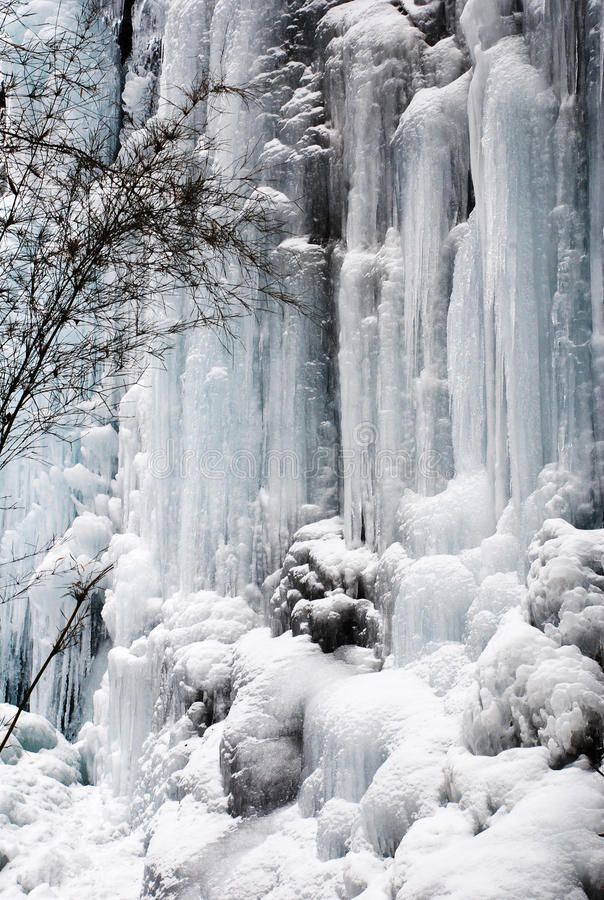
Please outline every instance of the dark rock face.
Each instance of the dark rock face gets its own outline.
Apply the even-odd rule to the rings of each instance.
[[[447,12],[444,0],[429,0],[425,4],[417,3],[407,9],[407,4],[402,0],[398,5],[402,12],[406,14],[411,22],[424,34],[429,45],[434,45],[448,33]]]
[[[268,606],[268,614],[273,634],[278,636],[291,628],[293,635],[307,634],[327,653],[348,644],[371,648],[379,643],[380,622],[372,600],[377,558],[363,546],[352,551],[346,548],[339,521],[335,518],[300,529],[279,573],[267,582],[266,589],[277,587],[272,592]]]
[[[297,796],[302,776],[302,753],[304,725],[308,703],[333,680],[349,676],[350,670],[341,657],[325,654],[305,636],[295,637],[288,633],[274,639],[266,629],[262,634],[252,634],[240,642],[235,652],[233,705],[223,727],[220,743],[220,764],[224,790],[228,798],[228,810],[234,816],[263,815],[292,800]]]
[[[248,816],[260,813],[267,813],[296,798],[301,778],[301,737],[285,737],[258,739],[254,737],[246,737],[234,746],[224,742],[221,751],[221,766],[224,778],[229,790],[229,812],[235,816]]]
[[[317,643],[325,653],[332,652],[340,646],[351,644],[363,647],[373,646],[378,643],[380,628],[379,619],[372,602],[366,599],[354,599],[347,596],[342,589],[335,589],[324,597],[313,602],[301,599],[296,604],[291,615],[291,627],[293,635],[309,634],[313,642]]]

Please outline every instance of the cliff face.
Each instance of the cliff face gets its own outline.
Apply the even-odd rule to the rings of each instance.
[[[135,122],[157,113],[201,74],[248,87],[252,100],[229,96],[207,109],[207,129],[216,139],[215,167],[250,176],[271,199],[276,226],[267,241],[285,288],[306,310],[275,307],[238,320],[231,338],[202,329],[180,336],[162,369],[152,368],[122,397],[117,420],[87,431],[69,448],[51,445],[52,469],[14,464],[4,493],[21,496],[25,511],[5,512],[4,554],[64,532],[74,553],[91,557],[106,545],[115,576],[78,645],[60,659],[32,706],[73,737],[87,719],[79,744],[90,777],[133,799],[133,817],[150,835],[143,897],[365,897],[499,899],[521,889],[538,898],[597,897],[596,816],[577,813],[575,799],[600,794],[587,760],[599,762],[604,711],[601,492],[604,417],[602,5],[598,0],[287,0],[128,0],[105,9],[122,83],[122,107]],[[45,584],[25,601],[0,608],[1,671],[7,699],[14,702],[61,614],[62,587]],[[569,819],[571,850],[563,855],[556,828]],[[268,290],[260,281],[248,289],[253,304]],[[198,835],[180,843],[168,837],[174,830]],[[187,296],[174,293],[174,310],[186,308]]]
[[[210,111],[208,127],[222,143],[216,163],[228,169],[246,163],[275,198],[275,215],[283,218],[283,241],[274,241],[288,290],[311,308],[309,318],[282,311],[243,322],[233,345],[223,349],[212,334],[193,335],[176,348],[167,373],[152,377],[136,407],[146,420],[139,447],[162,472],[144,498],[139,529],[160,559],[165,588],[208,587],[229,594],[261,581],[280,565],[295,529],[307,521],[340,512],[348,547],[363,545],[380,553],[400,537],[411,554],[458,553],[492,534],[497,526],[518,539],[518,561],[541,520],[543,503],[558,496],[558,512],[591,526],[600,514],[590,509],[599,481],[598,341],[591,339],[600,317],[599,70],[596,5],[555,9],[552,4],[464,4],[459,4],[323,3],[265,4],[134,6],[134,39],[123,91],[128,109],[153,109],[156,99],[204,72],[220,72],[227,82],[248,84],[256,99],[249,106],[236,99]]]

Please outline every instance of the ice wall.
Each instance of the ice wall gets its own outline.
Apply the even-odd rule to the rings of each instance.
[[[225,172],[248,171],[271,202],[276,227],[269,247],[286,288],[308,311],[264,307],[262,282],[248,284],[257,313],[238,322],[231,337],[201,330],[180,337],[161,370],[154,368],[120,400],[117,471],[101,468],[86,507],[98,528],[115,528],[108,552],[115,566],[102,614],[112,646],[82,746],[89,775],[133,797],[134,816],[151,837],[145,884],[164,898],[202,885],[208,897],[265,896],[279,883],[287,896],[458,897],[496,900],[541,877],[531,859],[546,859],[563,884],[582,883],[576,897],[594,896],[596,816],[572,819],[576,863],[561,860],[558,827],[571,814],[573,793],[592,790],[602,734],[601,560],[602,360],[602,4],[553,0],[391,3],[386,0],[216,0],[147,1],[112,10],[117,35],[131,16],[132,34],[123,71],[124,138],[201,72],[250,86],[252,102],[231,98],[207,109],[207,127],[218,143],[214,164]],[[12,687],[39,651],[32,616],[53,604],[49,593],[7,613],[3,671]],[[80,533],[64,489],[76,475],[63,458],[52,486],[43,476],[20,487],[29,510],[50,490],[57,532]],[[531,849],[516,873],[499,858],[516,858],[515,828]],[[36,707],[57,720],[66,701],[45,692]],[[166,837],[176,828],[192,836],[175,851]],[[275,863],[271,842],[278,833],[285,863]],[[235,817],[256,812],[267,817],[251,824]],[[186,308],[187,297],[176,293],[173,307]],[[79,662],[88,672],[94,647]],[[548,809],[558,784],[561,801]]]
[[[94,400],[86,397],[81,409],[63,423],[64,442],[49,434],[30,446],[27,458],[16,458],[0,471],[0,694],[8,702],[19,703],[31,679],[45,660],[59,630],[74,607],[68,589],[89,566],[91,571],[100,565],[101,555],[108,547],[116,522],[111,482],[117,466],[117,435],[110,411],[98,408]],[[91,612],[73,645],[59,658],[55,658],[31,699],[31,708],[49,717],[59,728],[73,738],[92,710],[92,694],[99,684],[105,664],[106,633],[101,617],[102,585],[91,602]],[[84,140],[90,129],[106,136],[105,150],[108,160],[115,151],[118,126],[119,75],[115,68],[116,56],[107,22],[101,16],[94,22],[89,41],[82,41],[77,65],[92,68],[94,89],[84,96],[78,87],[60,88],[66,104],[77,101],[77,108],[57,120],[53,140],[59,141],[66,122]],[[68,32],[64,65],[69,67],[68,52],[81,30],[82,4],[77,0],[69,0],[58,7],[33,2],[6,9],[3,21],[3,39],[29,45],[30,53],[14,60],[15,73],[10,70],[11,52],[2,55],[2,78],[42,85],[45,78],[49,95],[57,74],[51,63],[52,54],[36,56],[37,41],[43,46],[64,28]],[[36,92],[22,96],[15,90],[9,99],[5,114],[9,116],[23,108],[36,117]],[[16,184],[23,158],[4,159],[7,166],[12,167]]]
[[[252,3],[218,4],[206,27],[188,28],[189,21],[204,23],[204,4],[182,4],[169,7],[163,41],[164,64],[158,92],[165,96],[206,69],[229,84],[250,84],[251,102],[235,98],[208,111],[208,129],[217,139],[215,165],[225,171],[247,171],[263,165],[276,221],[283,221],[282,233],[273,238],[276,267],[283,272],[285,291],[312,309],[312,318],[304,318],[292,310],[275,308],[242,321],[231,336],[201,332],[186,336],[175,350],[166,372],[153,373],[140,396],[146,407],[140,450],[148,456],[147,489],[142,488],[142,500],[147,506],[141,520],[143,535],[159,558],[164,588],[214,587],[223,593],[237,592],[249,584],[257,585],[280,563],[294,529],[308,517],[336,511],[334,460],[336,425],[330,353],[334,338],[328,315],[325,250],[308,235],[308,215],[297,206],[306,169],[321,155],[321,148],[309,141],[304,154],[291,152],[277,137],[276,112],[286,100],[293,106],[292,117],[307,115],[309,88],[296,97],[293,91],[304,64],[280,58],[277,49],[285,42],[284,22],[276,9]],[[249,290],[261,297],[262,284]],[[271,175],[283,167],[283,177]]]
[[[209,333],[184,338],[166,372],[152,375],[142,397],[145,433],[140,448],[148,457],[151,489],[143,490],[145,539],[159,558],[164,588],[205,586],[228,593],[258,583],[281,563],[294,529],[308,517],[341,510],[349,546],[364,542],[381,552],[400,535],[411,554],[463,550],[489,535],[504,512],[523,549],[537,521],[523,527],[524,505],[548,464],[547,482],[566,483],[568,472],[585,483],[584,495],[572,500],[585,520],[593,478],[588,221],[585,188],[567,174],[587,163],[587,148],[576,126],[578,98],[560,94],[560,78],[532,56],[544,18],[530,8],[525,15],[467,4],[461,21],[416,7],[406,15],[387,2],[350,4],[298,4],[287,13],[250,4],[167,7],[160,81],[147,59],[157,32],[141,25],[126,76],[128,103],[137,95],[142,116],[154,91],[167,93],[200,71],[218,72],[228,81],[249,83],[260,100],[249,109],[236,99],[209,112],[209,130],[224,137],[215,164],[260,166],[259,179],[271,192],[284,238],[276,249],[289,291],[313,308],[312,320],[284,310],[243,322],[232,345],[225,348]]]
[[[125,102],[134,121],[201,71],[250,85],[255,98],[251,106],[233,98],[208,110],[208,128],[218,139],[215,164],[226,171],[248,166],[272,200],[281,232],[272,249],[288,289],[311,308],[311,317],[279,309],[242,320],[231,342],[204,331],[183,337],[164,371],[154,372],[122,402],[121,459],[117,481],[124,509],[124,527],[139,535],[157,573],[160,596],[204,588],[226,595],[243,594],[258,607],[258,587],[282,562],[297,526],[340,510],[347,547],[364,545],[380,554],[399,539],[403,563],[375,583],[368,569],[359,584],[380,610],[399,664],[417,655],[430,641],[461,640],[476,594],[466,586],[502,571],[523,577],[528,543],[547,515],[561,515],[582,526],[598,521],[597,354],[592,354],[593,292],[599,256],[591,253],[598,178],[592,136],[599,120],[594,84],[600,70],[587,23],[549,4],[469,3],[402,7],[385,2],[261,4],[248,2],[133,7],[134,45],[125,71]],[[280,621],[319,622],[321,617],[293,611],[298,597],[312,603],[311,570],[279,587]],[[136,633],[116,631],[108,618],[113,641],[126,646]],[[119,569],[110,609],[123,605]],[[150,51],[162,33],[162,66]],[[143,632],[156,620],[141,616]],[[260,283],[249,296],[263,297]]]

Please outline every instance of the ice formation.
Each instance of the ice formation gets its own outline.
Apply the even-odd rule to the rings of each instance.
[[[117,415],[80,431],[68,445],[48,439],[46,466],[20,459],[3,473],[2,494],[20,501],[2,510],[0,561],[10,580],[32,580],[27,594],[0,606],[0,717],[7,722],[67,609],[72,564],[111,568],[76,645],[54,661],[2,757],[0,769],[0,896],[45,900],[81,897],[172,900],[335,900],[504,900],[597,900],[604,896],[604,779],[604,566],[602,492],[604,433],[604,111],[604,4],[599,0],[109,0],[101,3],[105,44],[114,48],[114,79],[129,117],[123,141],[203,72],[251,89],[253,103],[235,95],[210,105],[206,126],[218,143],[213,164],[229,174],[243,163],[271,204],[277,226],[269,248],[287,291],[301,300],[308,314],[279,306],[238,320],[232,341],[203,328],[178,337],[163,368],[148,367],[141,381],[118,397]],[[28,9],[51,20],[55,5],[29,0]]]

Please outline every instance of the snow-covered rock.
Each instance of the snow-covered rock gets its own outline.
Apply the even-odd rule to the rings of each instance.
[[[600,663],[604,664],[604,530],[583,531],[562,520],[547,520],[531,545],[529,556],[531,563],[528,579],[528,608],[531,622],[548,636],[565,644],[576,645],[582,652]]]
[[[477,665],[477,684],[473,699],[465,714],[465,735],[468,746],[475,753],[492,755],[515,746],[534,746],[540,744],[548,748],[552,765],[560,765],[582,754],[586,754],[596,761],[601,757],[604,734],[604,673],[594,661],[585,657],[576,646],[561,646],[522,619],[518,611],[507,614],[506,618],[479,658]]]

